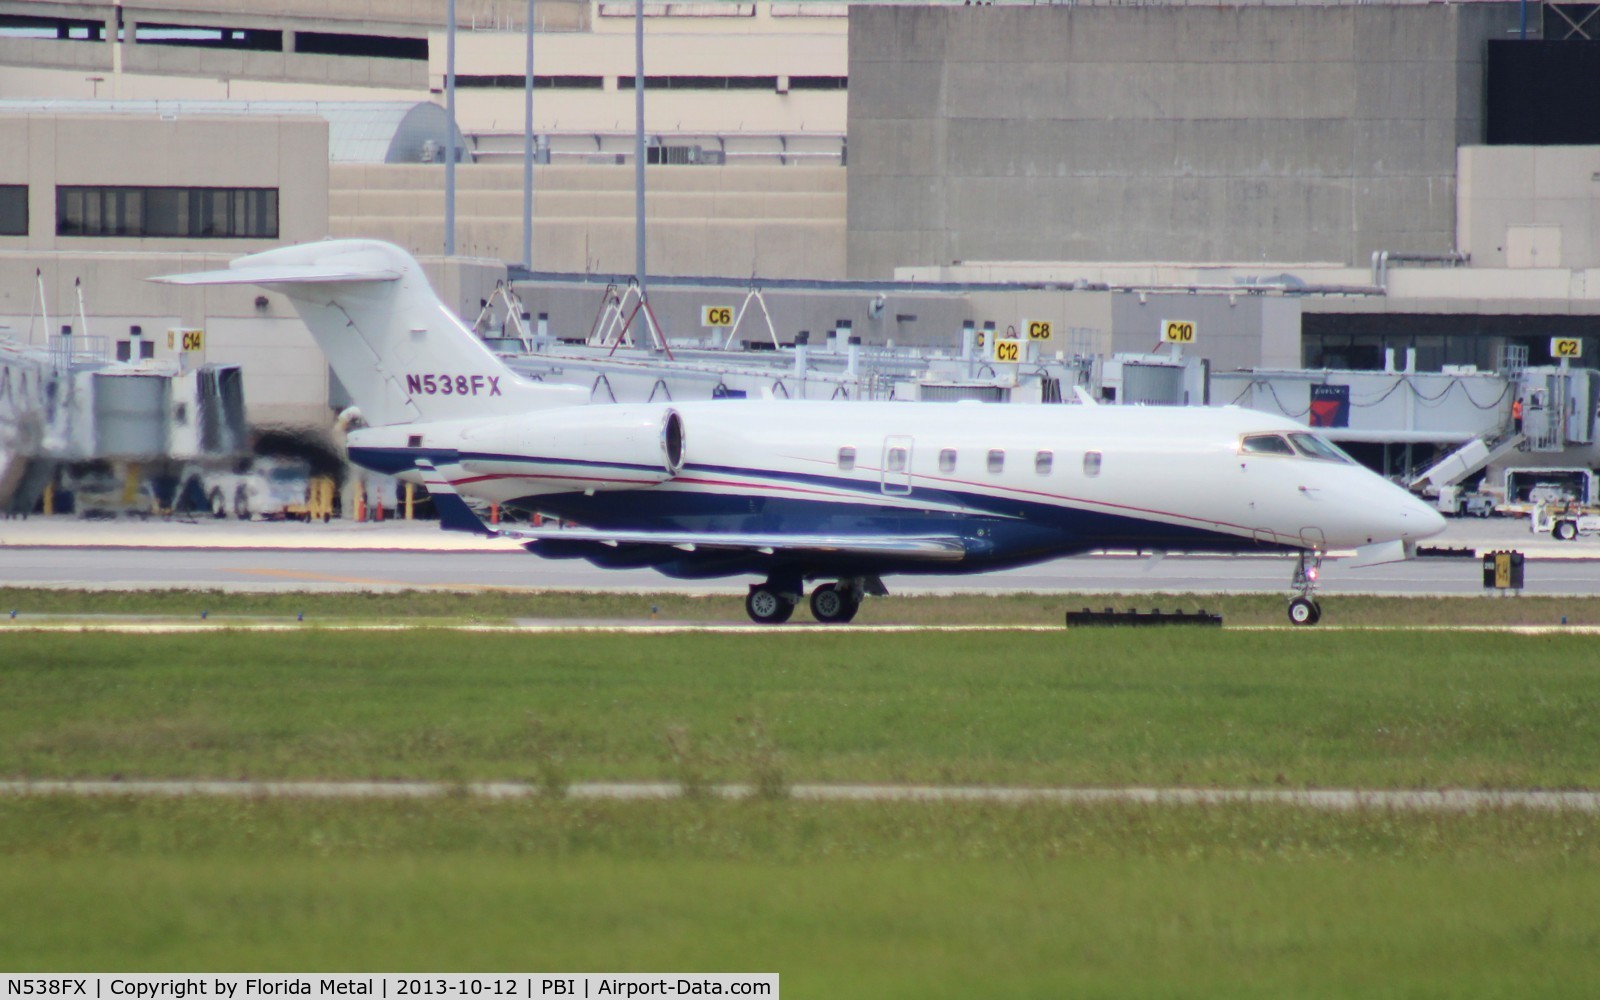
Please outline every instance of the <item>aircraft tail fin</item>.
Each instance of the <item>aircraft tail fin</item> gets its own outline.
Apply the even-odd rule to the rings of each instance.
[[[236,259],[227,270],[153,278],[173,286],[260,284],[288,297],[368,423],[372,426],[488,416],[585,403],[589,393],[580,387],[548,386],[522,379],[507,368],[434,293],[420,265],[411,255],[391,244],[367,240],[332,240],[277,249]]]

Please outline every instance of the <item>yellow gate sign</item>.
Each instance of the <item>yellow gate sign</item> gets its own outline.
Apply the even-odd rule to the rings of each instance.
[[[702,327],[727,327],[732,325],[735,311],[729,306],[708,306],[702,306]]]
[[[1023,320],[1022,325],[1028,340],[1032,342],[1049,342],[1053,336],[1053,326],[1051,321],[1039,320]]]
[[[994,360],[998,363],[1020,363],[1022,359],[1022,341],[1018,339],[997,339],[994,343]]]
[[[1165,343],[1192,344],[1196,339],[1196,326],[1193,321],[1181,320],[1161,320],[1162,339]]]
[[[1582,339],[1574,337],[1552,337],[1550,343],[1550,354],[1557,359],[1577,359],[1582,357]]]
[[[168,328],[167,345],[169,350],[180,350],[184,352],[197,352],[204,349],[204,331],[200,329]]]

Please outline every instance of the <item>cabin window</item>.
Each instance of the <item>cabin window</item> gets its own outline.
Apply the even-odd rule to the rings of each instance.
[[[902,447],[891,447],[887,452],[886,458],[885,471],[893,473],[903,473],[907,471],[908,459],[908,450]]]
[[[838,452],[837,464],[840,471],[851,471],[855,468],[856,456],[856,449],[853,447],[841,447]]]
[[[955,449],[942,449],[939,455],[939,468],[942,473],[952,473],[956,470],[957,460],[957,453]]]
[[[987,455],[987,468],[990,473],[999,473],[1003,472],[1005,459],[1005,450],[995,449],[989,451]]]
[[[1051,474],[1053,465],[1053,453],[1047,450],[1043,450],[1036,453],[1035,464],[1036,474],[1043,476],[1047,476]]]
[[[1248,435],[1242,439],[1241,452],[1246,454],[1294,456],[1295,451],[1283,437],[1275,434]]]
[[[1305,456],[1314,459],[1348,464],[1352,460],[1332,443],[1316,435],[1307,433],[1290,433],[1289,438],[1295,449]]]
[[[1084,453],[1083,464],[1083,469],[1085,476],[1094,477],[1100,475],[1102,460],[1102,453],[1098,451],[1088,451]]]

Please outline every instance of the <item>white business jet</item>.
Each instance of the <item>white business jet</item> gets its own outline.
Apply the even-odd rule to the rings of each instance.
[[[1288,616],[1299,625],[1318,621],[1316,573],[1326,550],[1355,548],[1367,563],[1403,558],[1445,525],[1438,513],[1294,421],[1245,409],[726,400],[672,403],[589,405],[589,390],[523,380],[496,358],[435,295],[417,261],[396,246],[373,241],[334,239],[235,259],[228,270],[155,279],[176,285],[258,284],[288,296],[370,426],[349,434],[349,457],[359,465],[427,486],[447,527],[513,538],[541,557],[585,559],[600,567],[650,567],[678,579],[755,575],[745,606],[756,623],[786,622],[812,582],[810,610],[818,622],[848,623],[866,595],[884,595],[883,575],[979,573],[1099,550],[1201,553],[1299,553]],[[462,498],[544,513],[582,528],[489,529]]]

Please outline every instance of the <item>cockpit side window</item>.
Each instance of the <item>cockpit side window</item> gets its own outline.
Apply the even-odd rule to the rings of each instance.
[[[1317,435],[1308,433],[1290,433],[1289,438],[1296,450],[1307,457],[1319,460],[1348,464],[1353,461],[1336,446]]]
[[[1295,451],[1284,437],[1276,434],[1254,434],[1243,436],[1240,451],[1245,454],[1266,455],[1294,456]]]

